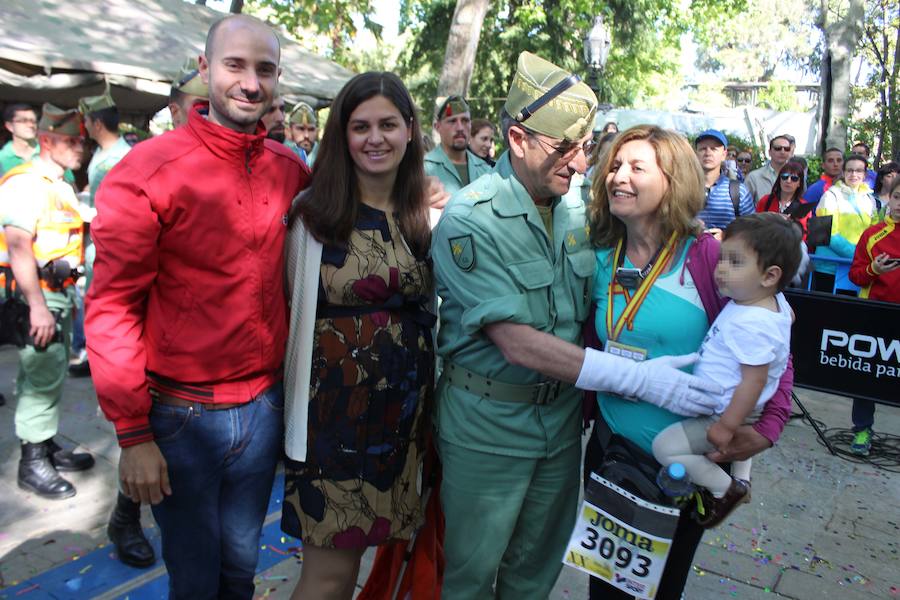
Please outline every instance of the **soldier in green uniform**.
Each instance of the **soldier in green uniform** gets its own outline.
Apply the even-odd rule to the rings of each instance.
[[[132,148],[119,133],[119,113],[108,86],[102,95],[80,98],[79,103],[79,110],[84,120],[84,128],[90,138],[98,145],[87,167],[88,183],[88,191],[86,202],[81,203],[79,210],[84,221],[89,225],[96,213],[94,206],[94,197],[105,174]],[[83,294],[77,293],[77,309],[74,315],[75,337],[73,341],[73,357],[70,363],[70,373],[74,376],[85,376],[89,374],[83,329]],[[89,286],[93,273],[95,249],[88,238],[85,238],[85,289]]]
[[[469,105],[461,96],[450,96],[439,104],[432,127],[440,136],[440,144],[425,155],[425,171],[427,175],[437,177],[443,185],[445,191],[451,195],[492,170],[489,164],[468,149],[468,145],[471,134],[471,121]]]
[[[208,88],[199,75],[199,65],[196,58],[188,58],[173,79],[168,105],[174,129],[187,123],[188,112],[193,104],[199,100],[204,100],[208,98]]]
[[[98,146],[89,163],[87,171],[89,186],[89,203],[92,208],[97,190],[105,174],[127,154],[131,147],[119,133],[119,112],[108,87],[104,93],[98,96],[84,97],[79,100],[79,110],[84,118],[85,129],[90,137],[96,142]]]
[[[78,203],[71,185],[64,181],[65,170],[79,168],[83,150],[80,118],[76,110],[65,111],[45,103],[38,126],[41,153],[30,162],[11,168],[0,181],[0,290],[5,290],[14,275],[16,288],[29,305],[29,334],[33,341],[19,351],[19,370],[16,383],[17,404],[15,418],[16,435],[21,441],[22,453],[18,468],[18,484],[20,488],[50,499],[61,499],[76,495],[75,487],[60,475],[59,471],[79,471],[93,467],[94,459],[88,454],[63,449],[52,440],[58,430],[62,389],[67,367],[74,295],[74,270],[81,265],[83,253],[83,224],[77,209]]]
[[[99,145],[88,166],[89,204],[93,209],[95,196],[104,177],[132,148],[119,134],[119,113],[108,87],[104,93],[98,96],[84,97],[79,100],[79,109],[84,117],[86,132]],[[126,564],[137,567],[147,567],[155,563],[155,554],[140,525],[140,504],[135,503],[119,490],[116,504],[110,518],[107,529],[108,536],[115,546],[119,559]],[[85,290],[89,287],[93,272],[93,264],[96,251],[93,244],[88,244],[85,254],[86,283]],[[70,372],[80,374],[88,372],[86,353],[82,348],[75,348],[84,353],[81,363],[70,364]],[[77,319],[84,319],[80,310]]]
[[[581,327],[588,315],[596,259],[589,242],[584,203],[577,193],[564,200],[574,173],[585,172],[597,99],[590,88],[573,75],[528,52],[521,53],[502,117],[502,130],[509,147],[491,173],[453,195],[433,233],[432,247],[437,291],[442,300],[437,350],[445,365],[437,390],[436,428],[443,467],[441,498],[446,519],[444,597],[456,599],[546,599],[559,573],[562,556],[575,522],[580,476],[581,389],[602,389],[677,409],[673,403],[702,403],[699,381],[673,367],[690,362],[690,358],[648,360],[642,363],[581,347]]]
[[[312,168],[318,147],[317,142],[318,130],[315,110],[308,104],[300,101],[291,111],[288,118],[288,122],[293,142],[286,144],[293,149],[310,168]]]

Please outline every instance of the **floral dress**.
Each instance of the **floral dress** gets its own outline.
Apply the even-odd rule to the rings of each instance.
[[[430,422],[434,377],[434,353],[431,329],[436,318],[429,311],[433,290],[432,271],[429,261],[416,259],[403,239],[395,216],[361,204],[356,224],[346,248],[323,246],[311,372],[307,462],[286,461],[286,481],[282,520],[283,531],[317,547],[359,549],[398,539],[408,539],[423,521],[421,469],[426,447],[426,431]]]

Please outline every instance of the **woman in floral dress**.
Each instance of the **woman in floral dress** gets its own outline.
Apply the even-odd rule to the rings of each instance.
[[[310,188],[299,197],[292,210],[288,247],[288,269],[292,269],[291,255],[309,234],[322,245],[311,355],[305,461],[287,460],[282,530],[304,540],[304,565],[294,598],[352,598],[362,553],[367,547],[409,538],[423,521],[421,470],[429,424],[434,374],[432,271],[427,255],[431,235],[427,220],[422,138],[409,93],[395,74],[369,72],[352,78],[335,100],[323,134]],[[300,310],[292,304],[291,329],[299,328]]]

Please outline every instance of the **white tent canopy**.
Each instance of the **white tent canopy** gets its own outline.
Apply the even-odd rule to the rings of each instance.
[[[27,102],[36,105],[48,101],[63,107],[74,107],[79,97],[102,93],[105,78],[111,84],[113,97],[123,114],[152,114],[166,104],[172,78],[187,57],[201,54],[209,26],[224,15],[205,7],[177,0],[1,0],[0,5],[0,102]],[[323,104],[332,99],[353,73],[335,63],[303,50],[298,43],[279,34],[282,46],[281,93],[289,98],[306,97]]]
[[[772,137],[782,134],[792,135],[796,140],[796,153],[800,155],[811,155],[816,153],[816,136],[817,126],[815,113],[783,112],[752,107],[726,109],[707,109],[702,112],[670,112],[654,110],[624,109],[613,109],[607,112],[597,114],[595,127],[600,130],[608,120],[616,122],[620,130],[639,124],[653,124],[661,127],[678,131],[688,136],[694,135],[705,129],[719,129],[727,135],[731,133],[739,135],[743,138],[755,140],[757,145],[764,149],[768,147],[768,142]]]

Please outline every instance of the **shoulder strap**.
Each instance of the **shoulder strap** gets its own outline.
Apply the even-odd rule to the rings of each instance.
[[[734,210],[734,214],[736,218],[740,215],[739,209],[740,205],[740,181],[736,179],[729,179],[729,192],[732,203]]]
[[[719,254],[718,243],[709,233],[702,233],[689,248],[685,265],[690,274],[707,315],[708,321],[711,325],[726,302],[718,293],[714,278],[714,273]]]

